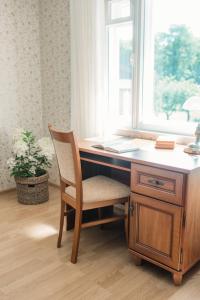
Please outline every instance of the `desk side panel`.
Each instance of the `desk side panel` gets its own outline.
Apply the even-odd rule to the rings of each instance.
[[[183,271],[185,272],[200,259],[200,170],[198,169],[189,174],[187,178],[186,193],[185,219],[185,224],[182,225],[185,226],[183,238]]]

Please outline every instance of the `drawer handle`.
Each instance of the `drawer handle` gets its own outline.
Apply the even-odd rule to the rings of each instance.
[[[160,180],[156,179],[149,179],[148,182],[149,183],[155,186],[163,186],[164,184],[164,182]]]

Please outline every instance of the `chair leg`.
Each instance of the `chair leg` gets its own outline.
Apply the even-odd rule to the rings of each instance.
[[[71,262],[75,264],[77,262],[78,250],[79,248],[80,234],[82,219],[82,211],[78,210],[76,210],[75,221],[75,225],[73,239],[73,243],[71,257]]]
[[[57,244],[57,248],[60,248],[61,246],[62,235],[63,231],[64,219],[65,206],[65,202],[62,200],[61,199],[61,204],[60,219],[60,225],[58,239]]]

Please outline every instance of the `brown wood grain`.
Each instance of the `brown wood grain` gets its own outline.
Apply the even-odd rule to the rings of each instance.
[[[130,217],[130,224],[129,247],[134,250],[143,254],[155,260],[171,267],[178,271],[180,268],[180,242],[181,230],[182,212],[182,208],[180,207],[163,202],[144,196],[132,193],[130,202],[134,207],[133,213]]]
[[[200,259],[200,173],[198,171],[191,173],[188,177],[187,182],[186,197],[185,218],[186,216],[185,222],[183,246],[183,271],[187,270],[195,263]]]
[[[190,173],[193,170],[200,168],[200,156],[190,155],[184,152],[185,146],[180,145],[176,145],[175,149],[171,150],[161,149],[154,148],[155,142],[149,140],[137,139],[133,139],[133,143],[138,145],[139,149],[135,151],[124,153],[119,154],[99,149],[92,147],[92,145],[96,144],[95,139],[93,140],[80,140],[78,141],[80,151],[101,156],[106,157],[127,161],[135,163],[144,164],[147,166],[151,166],[183,173],[186,174]]]
[[[76,137],[72,131],[68,132],[64,132],[52,127],[49,123],[49,129],[53,142],[57,141],[71,145],[72,153],[72,163],[74,167],[75,177],[75,183],[69,182],[67,178],[63,178],[61,175],[61,169],[63,160],[61,161],[57,159],[60,177],[61,202],[60,225],[57,246],[59,248],[61,247],[61,243],[63,230],[65,211],[64,210],[65,206],[73,208],[75,212],[75,220],[70,220],[70,222],[67,222],[67,228],[72,226],[70,225],[74,222],[74,229],[72,249],[71,256],[71,262],[75,264],[77,262],[81,228],[85,228],[102,224],[104,224],[118,221],[125,218],[125,214],[121,217],[117,217],[113,216],[96,221],[92,221],[84,224],[83,221],[83,211],[87,210],[91,210],[97,208],[102,208],[112,206],[117,203],[124,203],[128,201],[129,197],[129,191],[127,197],[119,198],[118,193],[114,199],[106,199],[106,197],[101,201],[95,201],[87,203],[83,201],[82,173],[81,165],[80,152],[79,146]],[[75,189],[75,197],[68,195],[65,190],[67,186],[73,186]],[[58,159],[58,151],[57,153],[56,143],[54,143],[56,155]],[[85,162],[94,162],[94,160],[88,159],[86,157]],[[104,166],[111,166],[109,165],[102,162],[100,163]],[[127,170],[119,166],[120,170],[127,171]],[[128,170],[130,173],[130,169]]]
[[[184,200],[183,186],[184,178],[184,174],[179,173],[165,170],[158,168],[141,165],[132,163],[131,172],[131,187],[132,191],[141,194],[150,196],[159,199],[175,204],[182,205]]]
[[[94,155],[96,161],[108,160],[112,170],[118,170],[123,175],[122,167],[129,161],[131,164],[131,188],[134,193],[137,202],[130,201],[128,224],[129,224],[129,249],[134,255],[134,259],[138,265],[143,258],[172,272],[175,285],[181,284],[183,274],[187,272],[192,266],[200,260],[200,156],[190,155],[184,153],[184,146],[177,145],[174,150],[163,150],[154,148],[154,142],[150,141],[136,139],[140,150],[129,153],[117,154],[93,148],[94,141],[79,141],[79,147],[84,156],[90,155]],[[136,206],[132,217],[133,206]],[[111,167],[114,163],[115,167]]]

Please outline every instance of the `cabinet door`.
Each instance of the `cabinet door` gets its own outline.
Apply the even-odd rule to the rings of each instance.
[[[132,193],[130,204],[130,208],[129,237],[129,248],[152,259],[164,264],[177,270],[180,268],[180,239],[181,235],[182,213],[182,208],[177,206],[148,197]]]

